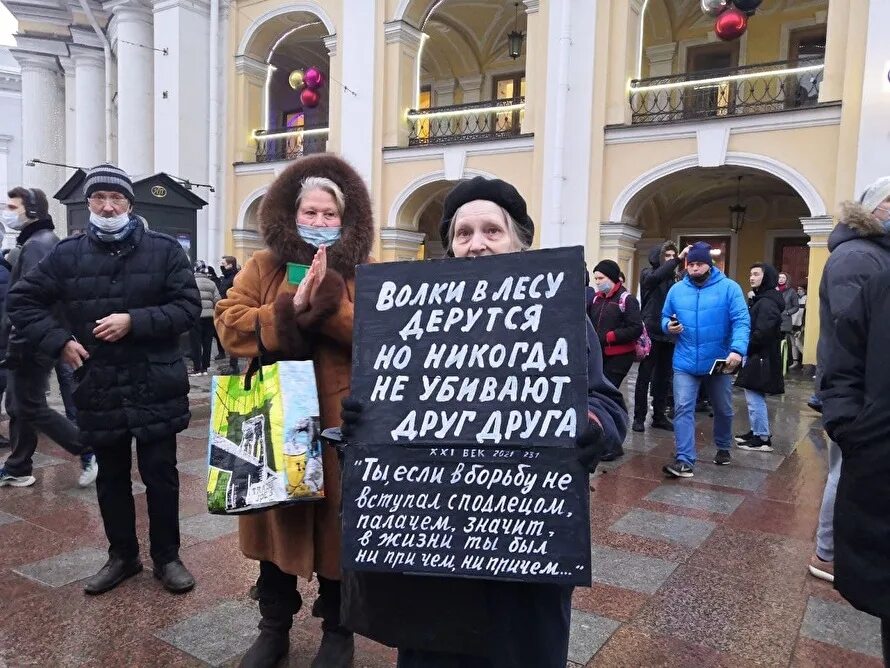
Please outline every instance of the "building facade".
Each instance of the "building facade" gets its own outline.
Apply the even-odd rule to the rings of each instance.
[[[0,194],[4,197],[9,189],[21,183],[22,175],[22,148],[21,144],[22,128],[22,117],[21,74],[18,64],[6,47],[0,47]],[[14,235],[5,235],[3,247],[9,247],[14,241]]]
[[[21,24],[15,56],[22,67],[24,156],[78,165],[109,157],[137,175],[160,171],[214,187],[197,193],[211,204],[198,220],[198,255],[212,260],[226,250],[243,260],[262,245],[256,213],[267,186],[291,160],[318,151],[343,154],[368,181],[378,230],[374,255],[385,261],[440,256],[438,225],[444,195],[456,181],[478,174],[512,181],[527,199],[537,227],[536,246],[584,245],[589,263],[608,257],[617,260],[634,283],[650,249],[667,238],[680,242],[704,238],[722,249],[721,267],[744,284],[750,263],[770,260],[810,289],[805,361],[813,363],[818,329],[817,288],[828,252],[826,242],[840,204],[877,177],[890,173],[890,44],[880,33],[890,20],[890,3],[879,0],[764,0],[740,39],[721,41],[697,0],[120,0],[64,4],[47,20],[47,0],[6,2]],[[61,184],[64,168],[38,165],[40,182]],[[300,85],[312,69],[312,86]]]

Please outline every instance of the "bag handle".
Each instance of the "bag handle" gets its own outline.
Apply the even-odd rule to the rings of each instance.
[[[261,328],[259,316],[257,316],[255,323],[254,331],[257,343],[258,355],[252,359],[245,373],[244,384],[244,390],[249,392],[254,375],[258,375],[261,382],[264,380],[263,375],[263,359],[268,356],[268,352],[262,341],[261,332]]]

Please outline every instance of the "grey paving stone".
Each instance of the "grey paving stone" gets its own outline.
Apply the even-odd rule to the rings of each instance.
[[[649,437],[647,438],[645,433],[638,433],[628,430],[628,433],[623,444],[623,448],[628,451],[647,453],[653,449],[661,443],[657,438]]]
[[[194,427],[190,427],[181,432],[182,435],[191,438],[201,440],[207,440],[209,436],[209,427],[205,425],[201,427],[196,426]]]
[[[206,458],[200,458],[202,459],[197,459],[180,462],[176,465],[178,470],[181,474],[192,475],[206,478],[208,473],[208,462]]]
[[[877,618],[857,610],[846,604],[832,602],[810,596],[807,606],[800,634],[811,639],[880,658],[882,657],[880,629],[880,622]]]
[[[732,514],[744,500],[745,496],[719,491],[698,489],[683,484],[672,483],[674,484],[663,484],[648,494],[645,500],[715,513]]]
[[[75,459],[67,460],[43,454],[39,452],[35,452],[32,459],[34,469],[43,468],[65,463],[70,463],[73,465],[77,460]]]
[[[23,565],[12,570],[17,573],[45,585],[52,587],[60,587],[95,575],[108,559],[108,551],[92,548],[65,553],[57,556]]]
[[[180,520],[180,528],[181,532],[195,537],[201,540],[210,540],[236,532],[238,529],[237,517],[233,517],[217,515],[212,515],[208,513],[204,513],[186,518]]]
[[[633,509],[626,514],[611,526],[610,530],[658,540],[677,543],[695,548],[702,544],[708,537],[717,525],[713,522],[678,516],[669,513],[657,512],[641,509]]]
[[[742,450],[734,447],[732,451],[732,455],[733,465],[738,466],[767,471],[776,471],[785,460],[786,455],[776,452],[759,452]],[[711,462],[716,452],[716,446],[706,446],[698,450],[699,462]]]
[[[225,601],[179,623],[154,633],[156,637],[193,656],[213,666],[217,666],[226,662],[246,651],[256,637],[256,628],[260,617],[257,605],[239,601]]]
[[[591,552],[592,558],[592,579],[596,582],[649,594],[654,594],[677,567],[677,563],[608,547],[593,543]]]
[[[571,618],[568,657],[569,661],[582,665],[587,664],[594,655],[606,642],[620,625],[620,622],[594,614],[577,610],[572,610]]]
[[[736,465],[720,466],[713,464],[712,458],[700,458],[695,467],[693,480],[702,483],[750,491],[755,491],[761,486],[768,476],[768,472],[746,468]]]
[[[8,524],[22,520],[21,518],[11,514],[0,511],[0,525]]]
[[[96,492],[95,484],[83,488],[79,487],[75,487],[64,490],[62,493],[75,499],[89,503],[98,503]],[[146,489],[143,483],[133,480],[132,487],[133,494],[136,495],[145,493]]]

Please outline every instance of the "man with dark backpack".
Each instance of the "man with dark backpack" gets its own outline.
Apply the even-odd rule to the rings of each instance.
[[[672,374],[672,361],[674,349],[673,339],[661,330],[661,311],[669,290],[678,279],[678,267],[687,250],[678,255],[676,244],[668,240],[659,247],[652,250],[649,256],[650,267],[642,270],[640,278],[641,309],[643,322],[652,341],[651,353],[640,363],[635,387],[634,414],[632,430],[643,433],[648,409],[648,395],[651,389],[653,404],[652,427],[672,431],[673,424],[666,414],[668,389]]]

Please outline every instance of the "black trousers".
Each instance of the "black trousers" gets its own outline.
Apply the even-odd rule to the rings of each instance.
[[[497,582],[490,599],[492,625],[489,656],[481,657],[421,650],[399,649],[396,668],[523,668],[533,666],[537,668],[565,668],[567,660],[573,587],[559,585]]]
[[[149,519],[150,553],[155,564],[159,566],[178,559],[180,542],[179,523],[179,480],[176,465],[176,436],[172,435],[150,442],[137,439],[136,448],[138,467],[146,492]],[[105,530],[109,543],[109,555],[128,560],[138,558],[139,550],[135,524],[136,520],[131,477],[132,455],[131,445],[132,437],[128,436],[117,442],[95,448],[99,469],[97,481],[97,494]]]
[[[650,354],[639,366],[634,395],[634,420],[645,421],[648,410],[648,396],[651,389],[653,416],[664,416],[667,406],[667,396],[672,374],[672,364],[674,348],[673,343],[653,340]]]
[[[192,358],[195,366],[195,371],[206,371],[209,369],[213,342],[215,331],[212,317],[202,318],[198,319],[197,323],[191,333]]]
[[[302,608],[302,599],[297,587],[297,576],[286,573],[275,564],[267,561],[260,561],[260,575],[257,581],[257,590],[262,618],[260,627],[278,630],[286,630],[290,628],[293,616]],[[319,595],[312,609],[312,615],[322,619],[322,630],[346,633],[349,631],[340,625],[340,581],[317,576],[319,583]]]
[[[622,355],[604,356],[603,361],[603,374],[616,388],[620,389],[621,384],[628,373],[634,361],[635,357],[633,353],[628,353]]]
[[[22,366],[8,371],[7,378],[6,409],[10,419],[10,432],[11,452],[4,465],[7,473],[16,476],[30,476],[33,470],[32,459],[37,447],[38,432],[43,433],[70,453],[76,455],[87,455],[92,451],[81,444],[78,427],[63,415],[48,407],[46,398],[51,370],[29,361]]]

